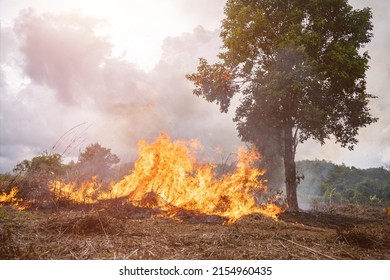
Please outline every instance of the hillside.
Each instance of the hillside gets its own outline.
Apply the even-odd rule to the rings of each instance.
[[[347,204],[370,205],[390,207],[390,171],[384,168],[378,168],[360,169],[343,165],[337,165],[330,162],[317,160],[313,161],[306,160],[297,162],[297,172],[305,178],[299,183],[298,191],[301,203],[301,207],[305,209],[322,203],[330,206],[338,204]]]

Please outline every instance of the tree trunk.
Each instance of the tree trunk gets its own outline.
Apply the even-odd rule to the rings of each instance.
[[[295,141],[293,135],[293,126],[289,124],[286,124],[284,130],[284,156],[283,154],[284,159],[285,177],[287,199],[288,209],[290,211],[297,211],[299,210],[297,198],[297,180],[296,176],[295,155]]]

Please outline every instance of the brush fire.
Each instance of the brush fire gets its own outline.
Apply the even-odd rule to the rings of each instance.
[[[195,155],[200,145],[196,140],[187,141],[179,140],[171,141],[168,135],[162,133],[152,144],[145,141],[139,141],[139,157],[135,164],[133,171],[118,182],[112,182],[108,189],[103,187],[97,176],[92,177],[90,181],[81,183],[58,180],[49,181],[49,188],[55,198],[65,199],[78,204],[94,204],[104,201],[120,199],[124,203],[128,203],[136,206],[164,210],[166,214],[174,218],[179,210],[186,210],[205,215],[217,215],[225,218],[228,223],[234,222],[243,216],[253,213],[259,213],[276,219],[277,215],[284,210],[274,202],[280,198],[267,195],[267,189],[262,178],[265,172],[254,166],[259,159],[258,151],[241,148],[237,152],[238,158],[235,171],[221,175],[216,174],[214,164],[200,164]],[[8,194],[1,194],[0,199],[0,204],[14,204],[20,208],[23,202],[15,197],[19,189],[15,188]]]
[[[29,205],[29,204],[22,200],[24,199],[17,197],[17,195],[19,192],[19,188],[17,187],[13,187],[9,193],[1,193],[0,196],[0,207],[5,204],[10,204],[14,206],[14,208],[15,208],[22,211],[23,210],[28,209]]]
[[[29,198],[25,188],[10,187],[10,191],[0,194],[0,259],[302,259],[388,259],[390,255],[390,226],[388,216],[379,215],[377,210],[355,208],[332,209],[332,213],[319,211],[294,213],[286,211],[280,197],[269,194],[264,179],[265,171],[258,168],[259,152],[247,149],[238,149],[236,160],[222,171],[220,166],[200,160],[200,144],[196,141],[171,140],[168,135],[162,134],[153,142],[139,141],[139,156],[131,171],[116,182],[105,181],[95,175],[89,180],[79,180],[66,181],[63,176],[53,180],[49,178],[45,184],[33,184],[34,189],[43,186]]]

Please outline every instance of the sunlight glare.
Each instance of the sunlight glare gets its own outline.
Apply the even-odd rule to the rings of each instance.
[[[165,37],[180,34],[180,28],[174,6],[171,1],[150,0],[146,1],[138,0],[126,1],[122,0],[118,1],[99,0],[94,2],[84,1],[72,1],[66,4],[75,8],[85,15],[101,18],[107,21],[107,35],[114,46],[113,51],[113,56],[123,56],[130,61],[135,63],[145,70],[150,70],[160,58],[161,54],[161,43]]]

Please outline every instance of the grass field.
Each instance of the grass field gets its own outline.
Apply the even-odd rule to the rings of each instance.
[[[280,214],[277,221],[254,213],[244,217],[232,224],[224,224],[224,219],[218,216],[207,216],[192,212],[181,211],[172,218],[166,217],[166,213],[155,210],[130,206],[124,207],[80,207],[64,210],[36,210],[20,211],[8,206],[0,208],[0,259],[176,259],[272,259],[390,259],[390,219],[383,208],[365,208],[350,206],[337,209],[332,212],[305,212]]]

